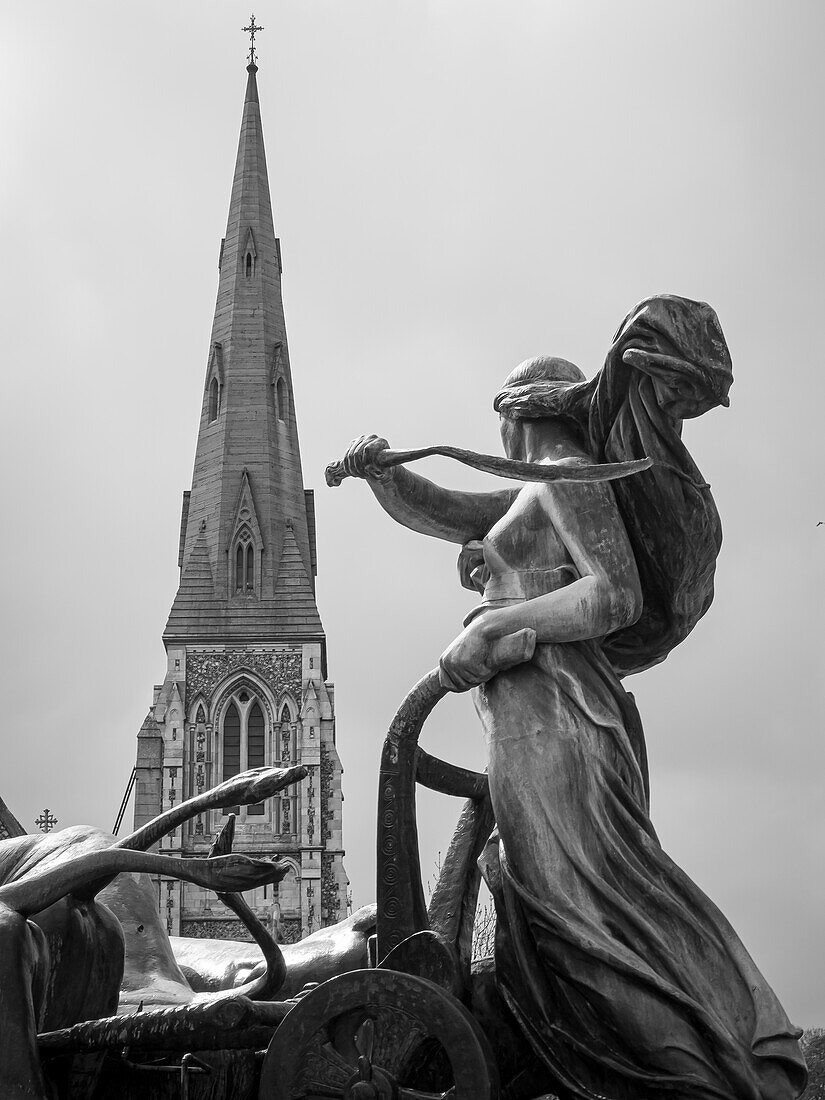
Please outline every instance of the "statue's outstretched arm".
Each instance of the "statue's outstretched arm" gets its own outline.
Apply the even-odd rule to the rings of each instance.
[[[387,440],[376,436],[366,436],[352,442],[341,465],[347,475],[365,479],[384,510],[400,524],[420,533],[462,545],[471,540],[483,538],[494,524],[506,513],[518,490],[507,489],[484,493],[476,493],[445,489],[401,466],[382,468],[375,461],[376,455],[388,447]]]
[[[387,513],[399,523],[417,532],[461,545],[472,540],[482,539],[492,527],[508,510],[518,490],[508,489],[485,493],[474,493],[445,489],[403,467],[397,467],[386,481],[367,480],[376,498]]]

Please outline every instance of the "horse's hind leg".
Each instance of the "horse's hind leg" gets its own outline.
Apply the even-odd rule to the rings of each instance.
[[[70,1026],[80,1021],[112,1015],[117,1011],[118,997],[124,966],[124,936],[118,920],[105,906],[95,901],[78,901],[69,895],[31,918],[46,935],[50,957],[49,995],[40,1024],[40,1031],[49,1031]]]
[[[48,972],[48,948],[45,937],[40,929],[4,905],[0,904],[0,1094],[4,1100],[47,1100],[47,1093],[37,1051],[37,1030],[44,999]]]

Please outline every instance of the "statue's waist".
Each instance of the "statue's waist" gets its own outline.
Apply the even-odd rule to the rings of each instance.
[[[476,606],[464,619],[464,626],[490,608],[510,605],[527,601],[560,589],[578,579],[578,574],[572,563],[552,568],[519,570],[495,574],[486,581],[481,604]]]
[[[579,577],[576,570],[570,563],[553,568],[518,570],[495,574],[491,576],[484,586],[483,603],[516,602],[532,599],[567,586]]]

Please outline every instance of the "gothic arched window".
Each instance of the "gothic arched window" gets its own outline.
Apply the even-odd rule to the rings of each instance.
[[[247,545],[246,552],[245,588],[249,592],[253,591],[254,581],[254,550],[251,543]]]
[[[239,773],[250,769],[264,767],[269,761],[267,724],[262,703],[252,692],[244,687],[234,695],[225,712],[222,722],[222,753],[221,775],[224,782]],[[230,806],[222,811],[224,816],[233,813],[247,817],[261,817],[266,813],[266,803],[260,803],[243,808]]]
[[[245,558],[243,545],[239,543],[236,552],[236,570],[235,587],[237,591],[243,591],[245,579]]]
[[[237,534],[234,549],[234,590],[236,594],[253,594],[255,590],[255,547],[252,535],[248,527],[244,526]]]
[[[251,278],[253,271],[253,258],[251,252],[247,251],[245,261],[245,273],[247,278]]]
[[[208,412],[208,421],[211,423],[217,420],[219,409],[219,385],[217,377],[213,377],[209,387]]]
[[[231,703],[224,718],[223,725],[223,772],[222,777],[224,781],[230,779],[241,771],[241,721],[240,714],[235,704]],[[225,808],[222,814],[239,813],[239,806]]]
[[[263,767],[265,763],[265,728],[264,717],[259,703],[255,701],[249,711],[247,718],[247,768],[254,768]],[[264,814],[264,803],[248,806],[246,814],[259,816]]]

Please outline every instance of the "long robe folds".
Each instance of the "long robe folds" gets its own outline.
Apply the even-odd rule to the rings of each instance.
[[[488,744],[490,788],[498,828],[481,863],[497,907],[496,974],[500,991],[538,1055],[559,1085],[581,1100],[794,1100],[806,1087],[806,1070],[796,1030],[723,914],[662,850],[649,817],[645,740],[635,703],[618,678],[660,662],[686,636],[711,604],[721,527],[712,494],[681,439],[682,420],[728,403],[732,362],[716,315],[708,305],[673,296],[658,296],[640,303],[621,324],[602,370],[588,383],[534,382],[503,389],[495,404],[505,415],[526,418],[561,417],[578,425],[588,455],[597,463],[652,457],[654,468],[613,484],[612,491],[636,559],[645,604],[637,622],[603,639],[538,645],[531,661],[499,673],[473,692]],[[544,487],[524,488],[485,539],[474,586],[485,593],[482,608],[529,600],[570,583],[577,575],[553,522]]]
[[[806,1075],[795,1029],[723,914],[662,850],[648,816],[642,765],[637,757],[641,728],[633,699],[625,692],[596,642],[539,645],[532,661],[500,674],[475,691],[476,704],[489,745],[489,777],[500,842],[489,845],[485,871],[497,908],[496,972],[499,988],[539,1057],[572,1095],[589,1100],[660,1100],[665,1097],[723,1100],[790,1100],[804,1090]]]

